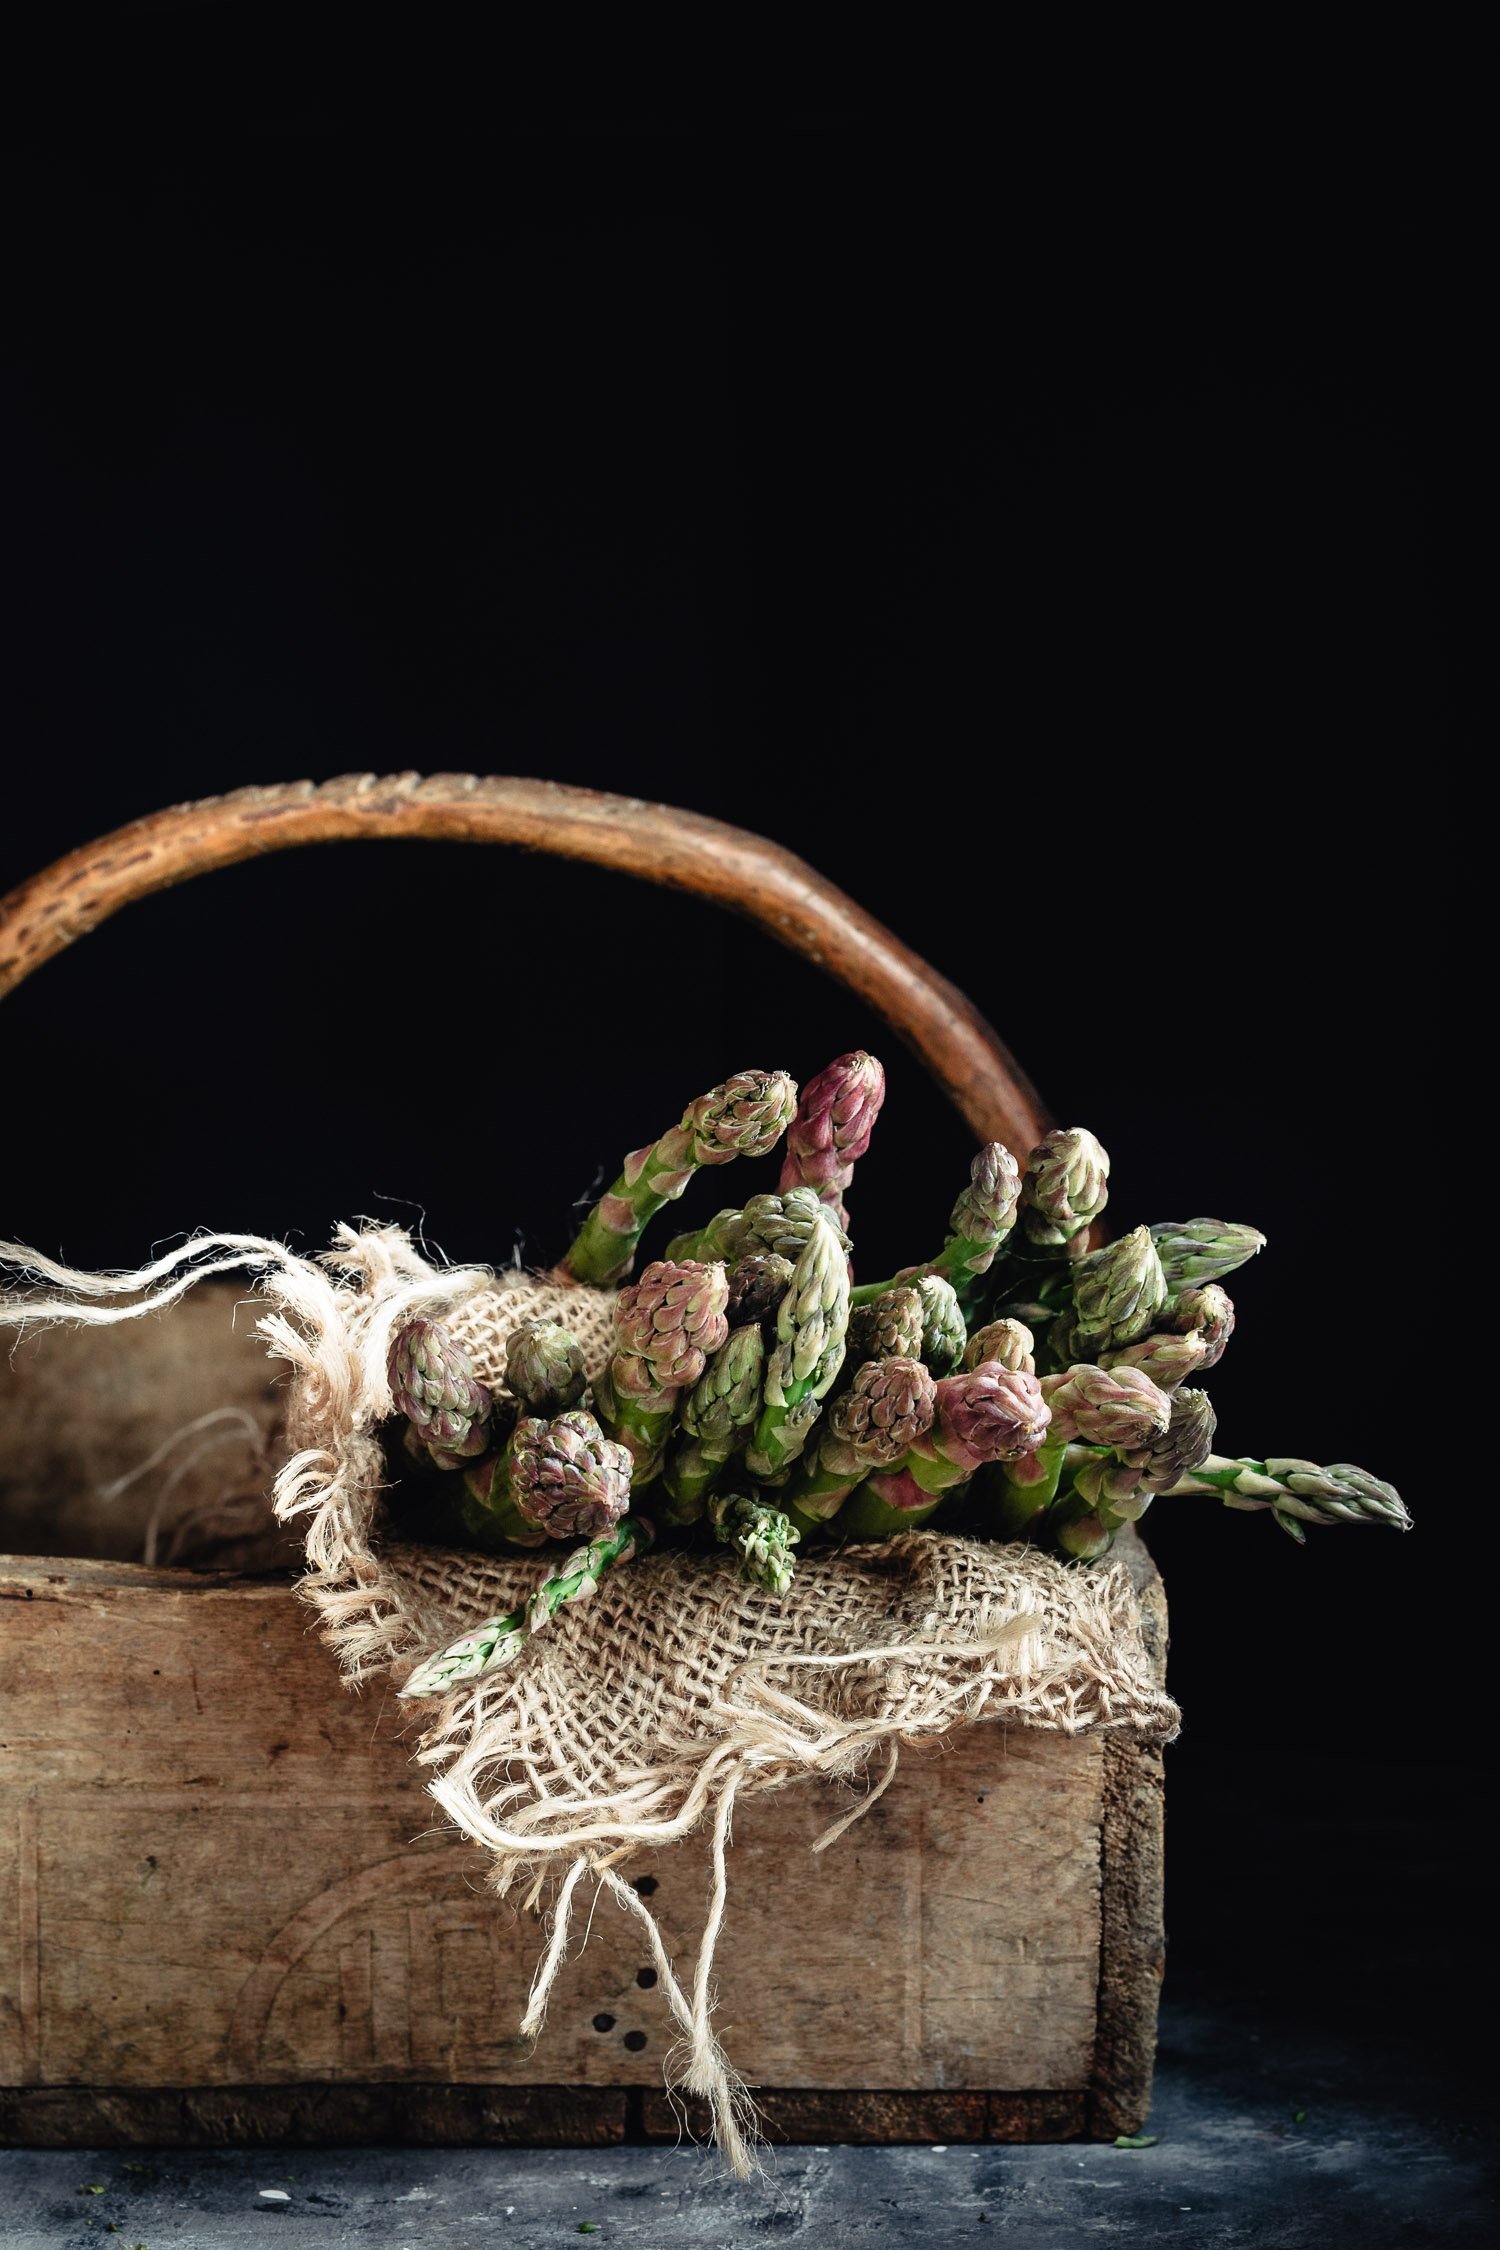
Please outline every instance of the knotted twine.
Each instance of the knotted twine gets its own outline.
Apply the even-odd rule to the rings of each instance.
[[[728,1556],[665,1549],[605,1575],[589,1599],[567,1606],[512,1664],[449,1695],[417,1747],[433,1796],[455,1826],[487,1848],[496,1892],[524,1883],[531,1906],[557,1877],[552,1919],[521,2027],[538,2034],[567,1950],[578,1889],[589,1875],[643,1924],[664,1996],[683,2036],[676,2083],[709,2101],[719,2145],[736,2173],[750,2170],[751,2105],[713,2030],[713,1958],[728,1899],[728,1849],[737,1799],[812,1775],[849,1784],[880,1756],[882,1772],[812,1847],[827,1847],[890,1785],[900,1748],[985,1718],[1070,1735],[1111,1728],[1162,1741],[1175,1733],[1179,1714],[1152,1671],[1134,1593],[1123,1566],[1067,1566],[1033,1549],[923,1531],[800,1556],[791,1592],[779,1600],[740,1582]],[[45,1287],[4,1300],[12,1322],[113,1323],[167,1307],[204,1275],[253,1270],[268,1306],[257,1329],[294,1371],[286,1458],[273,1486],[277,1516],[301,1527],[308,1571],[299,1584],[352,1687],[383,1674],[399,1685],[415,1663],[486,1619],[520,1607],[558,1556],[489,1557],[381,1538],[386,1461],[378,1430],[394,1411],[385,1367],[393,1331],[414,1314],[443,1318],[491,1385],[503,1384],[505,1340],[523,1318],[560,1317],[578,1338],[591,1379],[603,1370],[612,1334],[611,1294],[511,1270],[434,1265],[400,1228],[340,1227],[332,1250],[315,1262],[260,1236],[202,1235],[133,1274],[88,1276],[7,1244],[0,1257]],[[711,1842],[711,1890],[689,1990],[679,1981],[650,1908],[619,1871],[631,1852],[672,1842],[707,1824]]]

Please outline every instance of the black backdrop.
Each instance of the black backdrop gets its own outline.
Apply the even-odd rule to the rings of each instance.
[[[1002,186],[983,139],[837,122],[714,132],[460,130],[443,146],[337,126],[39,140],[15,173],[4,386],[7,802],[0,884],[156,805],[250,781],[404,768],[532,773],[682,802],[790,843],[971,992],[1065,1119],[1089,1122],[1114,1153],[1114,1221],[1210,1211],[1259,1222],[1272,1247],[1234,1286],[1242,1327],[1214,1384],[1224,1448],[1356,1459],[1399,1482],[1419,1521],[1412,1537],[1316,1531],[1300,1553],[1264,1518],[1162,1503],[1147,1527],[1168,1579],[1186,1735],[1170,1756],[1176,1973],[1361,2027],[1396,2079],[1441,2020],[1477,1905],[1454,1865],[1474,1654],[1446,1628],[1452,1508],[1395,1272],[1431,1286],[1414,1188],[1467,1226],[1435,1000],[1445,983],[1434,875],[1443,826],[1453,365],[1427,213],[1401,184],[1370,181],[1279,198],[1257,177],[1235,192]],[[700,1086],[745,1061],[808,1072],[860,1042],[887,1055],[892,1097],[853,1200],[867,1272],[921,1252],[940,1226],[968,1156],[963,1129],[867,1012],[745,925],[616,877],[497,853],[379,845],[246,865],[138,907],[38,975],[4,1010],[5,1232],[81,1261],[126,1262],[193,1225],[286,1231],[307,1246],[354,1212],[417,1219],[455,1257],[557,1252],[571,1201]]]

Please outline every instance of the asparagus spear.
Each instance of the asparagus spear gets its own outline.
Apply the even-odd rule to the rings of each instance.
[[[1097,1354],[1103,1367],[1131,1366],[1148,1375],[1161,1389],[1170,1391],[1191,1376],[1209,1371],[1222,1357],[1234,1327],[1233,1301],[1217,1283],[1187,1289],[1171,1300],[1161,1314],[1156,1328],[1133,1344]]]
[[[1109,1371],[1079,1363],[1063,1373],[1042,1376],[1039,1389],[1051,1417],[1042,1445],[1022,1458],[988,1470],[980,1484],[985,1526],[993,1536],[1015,1539],[1034,1537],[1058,1493],[1068,1447],[1080,1438],[1105,1447],[1138,1445],[1167,1430],[1172,1404],[1147,1376],[1131,1367]]]
[[[727,1340],[727,1277],[723,1266],[658,1260],[647,1267],[639,1281],[619,1291],[615,1304],[615,1343],[610,1365],[596,1387],[596,1405],[606,1429],[629,1449],[635,1463],[634,1483],[642,1486],[657,1474],[680,1394],[700,1379],[708,1359]]]
[[[489,1433],[493,1409],[492,1393],[476,1376],[473,1361],[440,1322],[417,1317],[404,1323],[393,1336],[388,1356],[388,1374],[394,1402],[409,1422],[411,1436],[440,1468],[450,1469],[484,1454],[491,1441]]]
[[[825,1218],[814,1230],[797,1263],[793,1279],[777,1311],[777,1343],[767,1363],[762,1410],[746,1457],[750,1473],[764,1483],[786,1472],[802,1450],[808,1431],[844,1360],[849,1306],[848,1262],[841,1232]]]
[[[772,1253],[753,1253],[741,1258],[729,1272],[727,1315],[732,1329],[743,1325],[771,1323],[793,1277],[794,1263],[788,1258]]]
[[[1164,1328],[1182,1335],[1198,1335],[1204,1346],[1204,1355],[1200,1364],[1204,1371],[1212,1369],[1222,1357],[1235,1327],[1235,1313],[1232,1299],[1217,1282],[1187,1287],[1170,1301],[1161,1321]]]
[[[741,1071],[690,1105],[679,1122],[656,1142],[627,1156],[619,1178],[588,1215],[564,1262],[578,1280],[605,1285],[629,1270],[643,1228],[663,1203],[680,1196],[696,1169],[769,1152],[785,1130],[796,1108],[796,1084],[783,1072]]]
[[[914,1356],[893,1356],[867,1361],[859,1367],[851,1385],[831,1401],[816,1442],[805,1453],[781,1497],[791,1519],[805,1529],[833,1518],[858,1483],[873,1470],[895,1469],[931,1426],[937,1411],[936,1386],[928,1369]]]
[[[1174,1293],[1222,1279],[1256,1255],[1265,1245],[1266,1237],[1253,1227],[1209,1218],[1198,1218],[1185,1222],[1159,1222],[1150,1229],[1170,1291]]]
[[[1044,1529],[1059,1550],[1083,1561],[1104,1555],[1123,1523],[1140,1520],[1155,1493],[1167,1489],[1183,1474],[1208,1457],[1216,1420],[1205,1392],[1180,1387],[1173,1395],[1169,1427],[1138,1445],[1103,1453],[1070,1447],[1071,1488],[1057,1498]]]
[[[1010,1151],[997,1141],[984,1145],[973,1160],[969,1182],[959,1195],[950,1215],[950,1234],[935,1263],[938,1270],[948,1277],[962,1296],[966,1288],[989,1271],[997,1253],[1017,1221],[1021,1188],[1021,1171]]]
[[[987,1323],[969,1336],[962,1358],[962,1366],[968,1371],[987,1361],[997,1361],[1014,1372],[1036,1373],[1034,1354],[1035,1338],[1024,1322],[1012,1317],[1001,1317]]]
[[[498,1670],[519,1655],[536,1632],[568,1604],[588,1599],[605,1571],[645,1551],[652,1537],[647,1519],[627,1516],[574,1552],[520,1606],[481,1625],[417,1667],[399,1691],[404,1700],[441,1696],[466,1682]]]
[[[795,1565],[791,1549],[800,1542],[801,1533],[784,1513],[757,1499],[734,1495],[714,1495],[707,1507],[717,1540],[740,1555],[740,1578],[779,1598],[785,1596],[792,1583]]]
[[[853,1303],[863,1307],[897,1283],[915,1278],[918,1272],[936,1274],[948,1280],[962,1299],[988,1271],[1016,1220],[1022,1178],[1014,1158],[1002,1144],[992,1141],[979,1150],[971,1165],[969,1181],[959,1195],[950,1215],[948,1236],[938,1254],[922,1268],[896,1276],[895,1280],[865,1284],[854,1292]]]
[[[662,1480],[666,1497],[663,1512],[672,1523],[691,1523],[702,1513],[703,1503],[759,1414],[767,1350],[759,1322],[734,1327],[681,1403],[679,1417],[683,1436],[668,1457]]]
[[[1028,1157],[1021,1189],[1021,1230],[1027,1244],[1043,1250],[1062,1249],[1082,1234],[1104,1209],[1108,1201],[1109,1156],[1094,1135],[1084,1128],[1056,1129],[1044,1136]]]
[[[1135,1342],[1151,1328],[1170,1294],[1150,1229],[1142,1226],[1079,1261],[1074,1271],[1073,1312],[1060,1317],[1048,1341],[1059,1354],[1065,1347],[1074,1361],[1090,1358]]]
[[[465,1469],[458,1504],[465,1525],[487,1545],[536,1546],[550,1539],[589,1537],[609,1529],[629,1508],[632,1458],[626,1448],[607,1438],[592,1414],[572,1409],[549,1420],[529,1415],[519,1419],[504,1449]]]
[[[960,1362],[967,1340],[967,1328],[957,1295],[951,1284],[942,1275],[927,1273],[914,1276],[909,1284],[921,1298],[923,1317],[923,1337],[919,1355],[936,1377],[949,1376]]]
[[[525,1411],[545,1417],[578,1405],[587,1386],[582,1351],[571,1332],[556,1319],[538,1317],[519,1324],[506,1341],[506,1381]]]
[[[1171,1416],[1171,1400],[1145,1375],[1135,1368],[1122,1367],[1109,1371],[1087,1364],[1074,1364],[1064,1373],[1042,1377],[1040,1391],[1051,1412],[1051,1436],[1108,1447],[1140,1445],[1167,1431]]]
[[[1402,1530],[1410,1529],[1411,1515],[1394,1487],[1351,1464],[1337,1463],[1324,1467],[1296,1457],[1226,1458],[1210,1454],[1197,1466],[1165,1489],[1171,1496],[1217,1491],[1227,1507],[1245,1510],[1269,1509],[1280,1526],[1299,1542],[1305,1537],[1300,1524],[1378,1523]]]
[[[783,1193],[800,1186],[810,1187],[833,1212],[840,1227],[848,1225],[842,1197],[851,1184],[855,1163],[865,1155],[886,1093],[885,1072],[877,1058],[861,1050],[839,1057],[804,1087],[795,1117],[788,1131],[779,1187]]]
[[[1098,1364],[1108,1371],[1129,1367],[1145,1375],[1163,1391],[1172,1392],[1189,1377],[1202,1372],[1207,1364],[1207,1348],[1201,1334],[1196,1331],[1180,1334],[1163,1331],[1149,1334],[1138,1341],[1117,1350],[1099,1352]]]
[[[846,1256],[852,1246],[830,1206],[823,1204],[813,1189],[803,1185],[778,1194],[763,1193],[752,1196],[742,1208],[722,1210],[701,1229],[678,1236],[667,1245],[667,1257],[734,1264],[753,1254],[773,1254],[797,1262],[818,1224],[835,1224]]]
[[[1051,1416],[1035,1377],[992,1362],[934,1384],[935,1418],[894,1470],[872,1474],[844,1503],[839,1528],[856,1536],[877,1536],[927,1520],[946,1493],[968,1482],[982,1466],[1031,1454],[1045,1441]]]
[[[891,1357],[920,1358],[928,1324],[923,1295],[908,1284],[895,1284],[851,1311],[848,1334],[849,1355],[860,1362]]]
[[[1111,1449],[1090,1450],[1073,1468],[1072,1489],[1114,1529],[1123,1521],[1140,1519],[1155,1493],[1166,1491],[1210,1456],[1217,1416],[1205,1391],[1183,1386],[1172,1392],[1170,1417],[1165,1429],[1147,1431],[1137,1443],[1120,1444]]]

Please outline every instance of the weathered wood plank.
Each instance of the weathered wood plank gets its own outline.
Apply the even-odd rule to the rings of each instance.
[[[535,2051],[515,2033],[542,1930],[483,1892],[483,1854],[443,1836],[386,1705],[343,1694],[302,1610],[281,1588],[112,1566],[21,1560],[4,1570],[0,1689],[9,1721],[1,1777],[9,1896],[0,1979],[0,2083],[121,2089],[385,2082],[658,2087],[670,2030],[632,1919],[603,1900]],[[752,2081],[777,2087],[1078,2094],[1091,2083],[1100,1974],[1100,1856],[1105,1807],[1105,1745],[980,1727],[925,1755],[910,1753],[887,1796],[827,1855],[807,1851],[837,1803],[815,1786],[744,1804],[737,1818],[729,1922],[720,1948],[720,2020],[731,2051]],[[676,1953],[690,1958],[707,1891],[703,1854],[691,1848],[634,1863]]]
[[[44,2147],[189,2146],[236,2144],[590,2147],[629,2141],[677,2141],[685,2127],[697,2141],[707,2140],[710,2120],[702,2102],[675,2103],[662,2089],[335,2083],[291,2086],[182,2089],[100,2088],[0,2088],[0,2145]],[[1084,2138],[1085,2098],[1081,2093],[948,2093],[902,2090],[762,2088],[755,2095],[762,2125],[771,2143],[1055,2142]]]

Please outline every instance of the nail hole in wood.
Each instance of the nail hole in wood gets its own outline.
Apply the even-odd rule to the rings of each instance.
[[[592,2019],[594,2029],[601,2034],[606,2033],[614,2027],[616,2019],[609,2013],[601,2012]]]
[[[658,1888],[658,1880],[650,1876],[645,1876],[634,1880],[632,1886],[640,1897],[648,1898],[654,1895]]]
[[[639,2052],[647,2046],[647,2036],[643,2031],[634,2030],[625,2034],[623,2042],[625,2048],[633,2052]]]
[[[655,1969],[650,1967],[643,1967],[637,1972],[636,1979],[637,1986],[644,1989],[649,1989],[655,1986],[658,1980],[658,1975]]]

